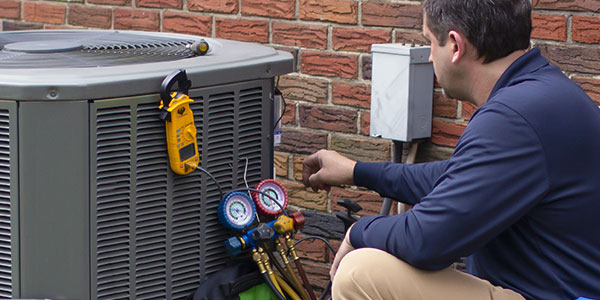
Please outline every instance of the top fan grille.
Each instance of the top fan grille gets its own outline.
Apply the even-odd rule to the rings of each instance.
[[[80,31],[53,31],[31,32],[14,32],[0,33],[0,68],[18,68],[18,69],[103,67],[180,60],[196,55],[186,46],[193,43],[193,39],[180,39],[141,33],[137,34],[114,31],[108,32]]]

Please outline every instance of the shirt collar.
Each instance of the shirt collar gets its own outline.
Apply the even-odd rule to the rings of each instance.
[[[542,56],[540,50],[535,47],[524,54],[512,63],[503,74],[497,82],[491,92],[488,100],[492,98],[497,91],[502,88],[510,85],[519,77],[533,72],[549,64],[548,60]]]

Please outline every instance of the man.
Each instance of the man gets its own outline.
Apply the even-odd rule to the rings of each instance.
[[[600,110],[583,91],[546,60],[537,49],[529,49],[531,26],[531,5],[529,0],[424,0],[423,34],[431,43],[431,60],[439,83],[448,96],[471,102],[479,106],[458,142],[452,157],[448,160],[414,165],[355,162],[332,151],[322,150],[304,159],[303,182],[314,190],[328,189],[333,185],[353,184],[370,188],[385,196],[413,205],[413,210],[394,216],[362,217],[348,232],[335,258],[331,271],[334,299],[545,299],[600,298],[600,236],[598,232],[600,211]],[[468,257],[468,275],[447,267],[462,257]]]

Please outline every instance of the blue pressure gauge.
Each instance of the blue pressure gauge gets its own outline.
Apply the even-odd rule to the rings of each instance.
[[[225,196],[223,200],[219,203],[218,214],[219,219],[223,225],[229,228],[237,230],[243,230],[252,224],[256,217],[256,209],[252,199],[249,195],[243,192],[231,192]]]

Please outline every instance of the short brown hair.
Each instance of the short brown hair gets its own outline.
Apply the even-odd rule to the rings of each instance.
[[[441,45],[445,45],[448,31],[454,30],[462,34],[476,47],[479,57],[484,57],[484,64],[503,57],[517,50],[523,50],[529,47],[532,27],[531,14],[531,5],[530,0],[424,0],[423,4],[424,12],[427,18],[427,25]]]

